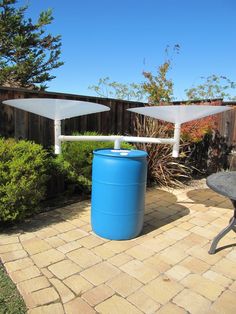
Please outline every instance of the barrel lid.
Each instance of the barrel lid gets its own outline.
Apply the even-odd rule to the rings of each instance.
[[[136,158],[142,158],[147,156],[148,155],[147,152],[146,152],[142,150],[134,150],[116,149],[98,149],[93,151],[93,153],[96,155],[110,156],[117,157]]]

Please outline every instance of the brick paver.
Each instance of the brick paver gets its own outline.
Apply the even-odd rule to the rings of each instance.
[[[98,304],[111,297],[115,292],[111,288],[104,284],[101,285],[96,287],[85,292],[82,296],[83,299],[92,306],[94,306]]]
[[[59,296],[55,289],[51,287],[49,287],[44,289],[43,289],[32,292],[33,293],[23,295],[27,306],[29,308],[35,308],[35,307],[47,304],[52,303],[59,300]]]
[[[147,192],[143,233],[135,239],[124,241],[112,241],[100,238],[91,231],[90,218],[90,203],[85,201],[39,215],[29,222],[0,235],[0,258],[11,278],[15,282],[27,305],[29,314],[52,313],[82,313],[86,314],[93,313],[158,313],[162,314],[207,313],[222,313],[229,314],[236,313],[236,247],[236,233],[230,232],[218,245],[227,247],[213,255],[209,255],[208,251],[212,238],[227,224],[232,213],[232,205],[228,200],[208,189],[203,179],[190,187],[174,190],[152,189]]]
[[[134,293],[127,298],[127,300],[145,313],[149,314],[150,313],[156,313],[156,312],[160,307],[161,306],[160,304],[156,302],[146,294],[140,289]]]
[[[208,299],[212,301],[215,301],[220,295],[224,290],[224,288],[219,284],[203,277],[197,274],[191,274],[184,278],[181,282],[183,285],[200,294]]]
[[[187,313],[194,313],[192,314],[203,313],[208,313],[211,304],[209,300],[198,294],[189,289],[187,290],[188,289],[184,290],[173,299],[173,302],[177,305],[183,308],[189,312]]]
[[[96,309],[98,313],[111,314],[121,314],[119,313],[128,314],[141,314],[142,312],[124,298],[116,295],[99,304],[95,309]]]
[[[107,282],[107,285],[113,289],[115,291],[121,295],[121,296],[126,297],[141,287],[142,285],[140,282],[131,276],[129,275],[124,273],[120,273],[119,275]]]
[[[44,288],[46,288],[50,286],[50,283],[45,276],[40,276],[35,278],[34,278],[20,282],[17,286],[19,291],[23,294],[30,294],[35,291],[40,290]]]
[[[68,277],[73,274],[78,273],[81,269],[79,266],[70,260],[66,259],[66,260],[61,261],[50,266],[49,265],[49,269],[57,278],[62,279]]]
[[[161,275],[156,279],[145,285],[142,289],[143,292],[159,303],[164,305],[180,292],[180,291],[184,289],[184,288],[180,283],[176,282],[173,280]]]
[[[31,257],[34,262],[38,267],[42,268],[48,266],[57,262],[64,259],[64,254],[53,248],[52,249],[45,251],[41,253],[36,254]]]
[[[79,265],[84,268],[87,268],[94,265],[101,261],[102,261],[102,259],[86,248],[80,248],[71,252],[67,253],[67,257]]]
[[[75,296],[68,287],[63,284],[62,281],[59,280],[55,278],[51,278],[50,281],[51,283],[57,291],[60,296],[61,299],[63,303],[65,303],[73,299],[74,299]]]
[[[32,309],[28,311],[28,314],[50,314],[54,313],[59,314],[64,314],[63,306],[59,303],[55,303],[53,304],[46,305],[44,306],[40,306]]]
[[[93,308],[88,305],[84,300],[79,297],[76,298],[65,304],[64,309],[65,309],[65,313],[68,314],[84,313],[85,314],[95,314],[96,312]]]
[[[75,294],[80,295],[86,291],[94,287],[93,286],[93,285],[80,275],[72,275],[64,280],[64,282]]]

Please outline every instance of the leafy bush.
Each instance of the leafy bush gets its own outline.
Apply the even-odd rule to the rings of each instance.
[[[210,132],[206,133],[202,140],[195,143],[193,142],[185,146],[184,149],[190,151],[185,161],[185,164],[193,168],[193,175],[208,175],[219,171],[229,169],[229,162],[228,157],[233,147],[228,144],[226,138],[221,135],[217,129],[213,130]]]
[[[91,193],[91,180],[92,168],[93,150],[97,149],[108,148],[113,148],[113,142],[82,141],[77,142],[64,142],[62,145],[62,154],[57,157],[56,161],[55,161],[57,165],[65,175],[67,181],[67,185],[74,184],[74,188],[87,193]],[[121,147],[125,149],[131,149],[134,147],[131,145],[126,143],[122,143]],[[94,132],[86,132],[82,135],[99,135],[98,133]],[[77,132],[72,135],[79,135]]]
[[[182,140],[186,143],[194,143],[201,142],[205,135],[210,133],[212,129],[216,127],[216,122],[217,120],[215,115],[193,121],[188,122],[181,125],[181,136]]]
[[[40,201],[44,198],[46,187],[46,182],[48,178],[47,174],[47,165],[48,161],[47,157],[47,153],[40,145],[27,141],[20,141],[18,142],[12,139],[4,140],[6,139],[0,139],[0,222],[9,222],[22,219],[28,214],[33,213],[38,207]]]
[[[218,120],[217,116],[219,116],[219,114],[217,115],[213,115],[205,117],[206,118],[199,119],[184,123],[181,126],[181,137],[185,143],[194,143],[201,142],[206,134],[210,134],[213,129],[217,129],[218,125]],[[198,104],[207,106],[209,105],[214,106],[221,106],[222,104],[222,100],[218,99],[220,100],[207,101],[203,101]],[[188,105],[192,105],[190,101]]]

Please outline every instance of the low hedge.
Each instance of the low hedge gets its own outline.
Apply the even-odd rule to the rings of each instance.
[[[0,139],[0,222],[9,222],[22,219],[28,214],[36,211],[40,202],[44,199],[46,188],[46,183],[48,179],[47,171],[48,163],[48,154],[41,146],[28,141],[16,141],[12,139],[4,140],[6,139]]]
[[[92,142],[88,141],[78,142],[65,142],[62,146],[62,154],[56,156],[43,148],[42,146],[29,141],[9,139],[4,139],[0,138],[0,223],[12,222],[21,220],[34,213],[41,208],[42,201],[46,198],[51,198],[64,193],[70,195],[77,193],[82,194],[89,194],[91,191],[91,180],[93,149],[113,147],[113,143],[109,142]],[[63,190],[60,185],[58,188],[54,186],[53,193],[50,193],[50,185],[63,181]],[[130,144],[123,143],[121,148],[133,148]],[[85,135],[99,135],[96,133],[86,132]]]
[[[73,183],[75,189],[86,193],[90,193],[91,189],[92,181],[91,183],[92,168],[93,150],[105,148],[113,148],[114,143],[110,142],[84,141],[77,142],[66,142],[62,143],[62,153],[57,158],[55,162],[62,173],[63,171],[68,185]],[[127,143],[122,143],[120,148],[127,149],[133,149],[134,147]],[[83,134],[74,133],[73,135],[100,135],[95,132],[86,132]]]

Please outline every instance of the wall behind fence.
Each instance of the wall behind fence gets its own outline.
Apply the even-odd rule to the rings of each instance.
[[[105,105],[110,107],[110,111],[97,114],[93,114],[65,120],[62,124],[62,134],[68,135],[76,131],[82,132],[87,131],[96,131],[103,134],[127,134],[134,135],[133,120],[135,114],[128,111],[126,109],[145,105],[145,103],[88,96],[39,91],[34,91],[25,89],[0,87],[0,104],[3,100],[22,98],[51,98],[77,100],[88,101]],[[43,145],[44,147],[48,147],[54,145],[54,130],[53,121],[49,119],[1,104],[0,107],[0,136],[20,138],[32,140]],[[229,144],[235,144],[236,140],[236,116],[235,109],[217,116],[220,134],[229,137]],[[221,100],[208,101],[215,104],[222,104]],[[224,103],[233,107],[236,103]],[[173,104],[186,103],[184,102],[174,102]]]

